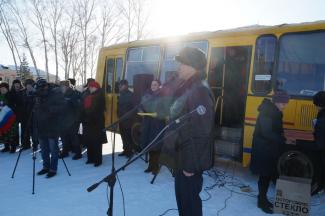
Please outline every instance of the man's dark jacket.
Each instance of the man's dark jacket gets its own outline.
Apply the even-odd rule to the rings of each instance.
[[[214,114],[215,116],[213,94],[205,81],[201,81],[198,77],[195,77],[188,81],[176,91],[176,99],[170,109],[170,119],[169,124],[179,117],[194,110],[200,105],[204,106],[206,108],[206,112],[202,115],[200,115],[195,112],[188,116],[188,118],[179,124],[173,125],[165,134],[165,139],[161,155],[161,163],[177,170],[184,170],[188,172],[195,173],[210,169],[213,165],[214,161]]]
[[[284,135],[282,118],[283,116],[282,112],[268,99],[264,99],[258,109],[259,113],[256,124],[255,129],[253,136],[252,153],[250,168],[253,173],[264,176],[275,176],[277,173],[276,168],[278,159],[281,153],[282,148],[285,143],[285,139]]]
[[[77,91],[72,89],[73,88],[68,88],[66,92],[64,93],[63,98],[63,107],[64,119],[65,123],[62,128],[62,131],[63,135],[69,133],[77,133],[77,131],[79,127],[79,123],[81,112],[81,105],[82,107],[81,100],[81,96]]]
[[[319,111],[317,117],[317,121],[314,130],[314,136],[316,144],[319,149],[324,151],[325,153],[325,108],[324,108]]]
[[[54,87],[49,89],[47,94],[41,96],[43,97],[38,97],[37,101],[35,105],[35,111],[38,136],[40,138],[56,138],[60,136],[61,131],[62,127],[65,123],[64,118],[63,107],[63,95],[60,90],[60,88]]]
[[[133,93],[129,90],[128,89],[126,90],[121,91],[118,100],[118,108],[117,113],[119,118],[123,117],[124,115],[134,108]],[[122,126],[125,128],[130,128],[132,125],[134,114],[130,114],[128,118],[121,122],[120,121],[120,126]]]

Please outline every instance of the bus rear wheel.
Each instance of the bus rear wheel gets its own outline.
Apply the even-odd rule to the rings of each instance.
[[[282,154],[278,161],[277,170],[278,168],[278,173],[283,176],[297,177],[306,178],[312,179],[311,189],[311,193],[312,195],[316,193],[319,189],[321,184],[320,183],[319,175],[318,170],[313,162],[308,156],[303,153],[299,151],[293,150],[286,152]]]

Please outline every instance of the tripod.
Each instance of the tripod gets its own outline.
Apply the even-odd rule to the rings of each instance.
[[[31,112],[28,118],[27,123],[24,129],[26,129],[23,131],[25,131],[22,139],[21,140],[21,145],[27,138],[30,139],[30,137],[27,137],[29,133],[27,133],[27,131],[30,127],[33,117],[34,112],[35,114],[35,103],[33,103],[32,111]],[[37,144],[35,143],[33,143],[32,150],[33,169],[33,181],[32,190],[32,194],[35,194],[35,165],[37,149]],[[14,168],[11,178],[14,178],[15,173],[20,159],[23,149],[21,146]],[[71,176],[71,175],[63,158],[61,158],[65,167],[66,170],[69,176]]]

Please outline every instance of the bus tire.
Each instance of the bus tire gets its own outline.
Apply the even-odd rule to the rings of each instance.
[[[286,176],[296,177],[307,178],[312,179],[311,190],[311,195],[315,194],[318,190],[320,186],[320,179],[317,177],[319,176],[317,172],[318,172],[312,160],[305,154],[300,151],[295,150],[291,150],[286,152],[281,155],[278,161],[277,168],[279,175]]]

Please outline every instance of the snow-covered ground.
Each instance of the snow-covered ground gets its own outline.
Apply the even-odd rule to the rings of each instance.
[[[97,168],[85,164],[86,153],[81,160],[73,161],[71,157],[64,159],[72,175],[68,176],[61,159],[59,163],[58,175],[48,180],[43,176],[36,176],[35,192],[32,196],[32,155],[30,150],[22,153],[15,176],[12,180],[11,176],[18,154],[0,153],[0,216],[89,216],[106,215],[108,205],[107,196],[107,186],[105,182],[89,194],[86,190],[89,186],[100,180],[111,171],[111,144],[105,144],[103,149],[104,154],[103,165]],[[256,177],[251,175],[248,171],[236,163],[223,160],[219,160],[217,167],[204,175],[204,186],[206,190],[201,192],[201,198],[208,201],[203,201],[203,211],[205,216],[260,216],[265,214],[256,207]],[[141,158],[118,175],[122,187],[125,200],[125,215],[132,216],[173,216],[177,216],[173,179],[168,169],[164,166],[153,184],[149,184],[153,176],[143,172],[147,165]],[[325,216],[325,194],[312,197],[311,216]],[[117,181],[114,192],[114,215],[119,216],[123,215],[123,202],[121,190]],[[116,169],[125,163],[127,159],[116,156]],[[36,171],[41,170],[42,166],[40,153],[37,153]],[[239,186],[248,185],[253,189],[250,193],[241,192]],[[118,135],[116,151],[121,151],[121,142]],[[274,195],[274,186],[270,186],[269,195],[271,199]],[[168,209],[174,209],[167,212]]]

